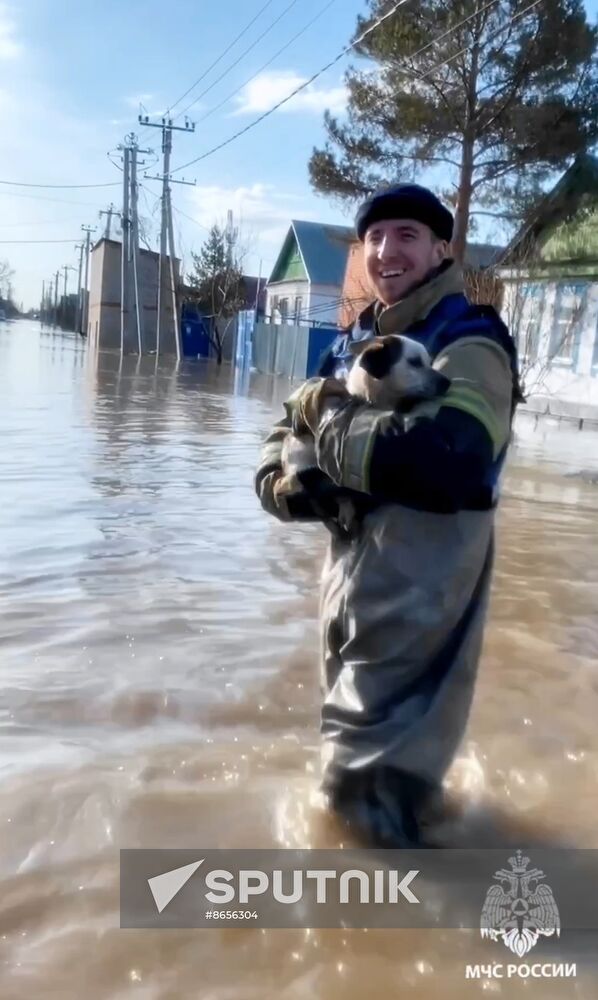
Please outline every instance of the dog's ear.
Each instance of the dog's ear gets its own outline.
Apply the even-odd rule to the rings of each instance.
[[[363,351],[360,361],[360,367],[366,371],[372,378],[379,380],[387,376],[392,366],[401,359],[403,351],[403,345],[401,339],[397,337],[387,337],[379,340],[369,345],[369,349]]]
[[[349,343],[348,350],[353,357],[358,357],[367,349],[373,345],[378,343],[378,340],[370,338],[358,341],[352,341]]]

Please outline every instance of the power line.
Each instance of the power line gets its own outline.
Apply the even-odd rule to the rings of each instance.
[[[408,0],[399,0],[399,2],[381,18],[348,46],[330,62],[279,102],[248,125],[219,144],[198,157],[176,168],[173,172],[177,172],[202,161],[230,144],[255,127],[291,100],[333,66],[397,11]],[[468,21],[476,17],[485,10],[496,5],[500,0],[490,0],[492,1],[412,54],[409,58],[415,58],[447,36],[451,34]],[[406,69],[401,70],[418,80],[422,80],[469,50],[467,46],[446,59],[439,62],[425,72],[420,74]],[[497,32],[507,30],[517,20],[530,10],[537,6],[542,0],[536,1],[509,20],[508,24]]]
[[[234,91],[229,94],[226,98],[200,118],[198,123],[203,122],[219,110],[253,81],[281,55],[315,24],[330,8],[338,0],[329,0],[325,7],[301,29],[249,78]]]
[[[324,313],[331,309],[337,310],[342,306],[348,306],[365,300],[361,297],[357,298],[351,298],[342,296],[330,300],[326,302],[318,303],[305,310],[300,314],[303,318],[308,319]]]
[[[478,16],[486,10],[497,5],[501,0],[492,0],[490,2],[442,34],[412,55],[411,58],[414,58],[456,30],[470,20]],[[469,46],[466,46],[455,53],[431,67],[423,73],[419,73],[404,69],[400,72],[411,75],[419,82],[429,76],[437,70],[448,64],[469,51]],[[507,30],[519,19],[542,2],[542,0],[535,0],[522,11],[512,17],[504,27],[497,30],[494,37]]]
[[[2,197],[14,199],[15,198],[20,198],[71,205],[97,208],[99,203],[90,203],[77,201],[73,201],[57,198],[40,196],[9,191],[0,191],[0,198]]]
[[[0,244],[4,245],[9,244],[59,244],[74,243],[79,237],[75,237],[71,239],[47,240],[0,240]]]
[[[1,185],[29,188],[62,189],[79,189],[100,188],[120,186],[118,182],[110,182],[98,184],[52,184],[30,183],[0,180]]]
[[[187,97],[190,92],[196,88],[211,71],[228,53],[234,46],[259,18],[264,11],[275,1],[273,0],[268,0],[257,13],[244,27],[231,43],[227,47],[193,84],[170,106],[169,111],[170,112]]]
[[[179,112],[175,119],[177,119],[187,112],[205,96],[240,63],[245,56],[256,47],[298,2],[298,0],[291,0],[281,13],[266,29],[257,39],[248,46],[232,64],[191,102],[183,111]]]
[[[186,164],[176,168],[173,172],[177,172],[204,159],[223,148],[250,130],[281,107],[313,82],[326,71],[331,68],[360,43],[370,34],[389,18],[408,0],[399,0],[399,2],[360,36],[343,49],[335,58],[268,111],[260,116],[247,126],[222,143]]]
[[[175,212],[179,215],[187,219],[195,224],[200,228],[209,234],[211,231],[209,227],[207,227],[191,216],[181,210],[175,206],[173,206]]]
[[[209,227],[205,226],[196,219],[184,212],[174,205],[172,207],[175,213],[187,219],[195,224],[204,231],[208,233],[211,231]],[[140,184],[140,188],[145,192],[154,196],[159,200],[160,196],[146,185]]]
[[[299,315],[300,319],[307,320],[311,317],[315,317],[332,309],[337,310],[342,306],[347,306],[366,301],[363,296],[353,298],[345,296],[334,297],[327,301],[315,304],[308,309],[303,309]],[[279,298],[274,307],[279,309],[281,301],[287,298],[290,306],[292,297],[284,296],[277,297]],[[297,296],[299,299],[303,296]]]
[[[268,0],[257,13],[244,27],[235,38],[220,54],[201,75],[168,109],[168,114],[190,94],[218,64],[259,18],[264,11],[275,1],[273,0]],[[197,101],[194,101],[183,111],[176,115],[173,121],[178,120]],[[144,136],[143,129],[139,136]]]
[[[64,225],[65,220],[61,219],[56,219],[52,220],[40,220],[32,222],[20,222],[10,223],[0,222],[0,229],[5,228],[32,228],[40,226],[53,225]],[[74,221],[73,219],[68,221]]]

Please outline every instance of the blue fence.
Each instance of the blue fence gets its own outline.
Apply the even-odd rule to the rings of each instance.
[[[305,379],[317,374],[322,355],[337,337],[339,332],[337,327],[314,327],[281,325],[249,322],[251,333],[240,334],[237,343],[237,364],[249,364],[262,373],[284,375],[293,379]]]
[[[293,379],[305,379],[317,374],[321,357],[339,334],[337,326],[297,326],[270,324],[257,321],[254,309],[238,313],[236,328],[236,344],[231,358],[238,368],[254,368],[261,373],[285,375]],[[186,304],[182,309],[181,330],[184,357],[209,357],[213,354],[208,331],[208,323],[196,309]]]
[[[199,312],[193,307],[186,304],[182,307],[181,320],[182,353],[186,357],[203,357],[208,358],[210,354],[210,342],[207,323]]]

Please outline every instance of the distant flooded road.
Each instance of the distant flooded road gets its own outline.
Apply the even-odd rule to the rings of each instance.
[[[289,392],[289,381],[253,374],[247,377],[203,363],[159,364],[152,359],[89,358],[82,340],[24,322],[0,325],[0,425],[2,429],[0,560],[0,998],[268,1000],[363,1000],[364,996],[453,999],[483,995],[596,998],[598,987],[588,974],[572,981],[464,983],[464,963],[488,960],[475,932],[257,931],[140,932],[119,930],[118,852],[121,847],[335,846],[343,835],[314,803],[318,757],[317,605],[319,569],[326,539],[324,528],[280,525],[261,511],[253,490],[253,474],[262,440]],[[598,436],[539,425],[524,416],[518,425],[498,521],[498,551],[491,616],[471,724],[448,784],[463,805],[463,838],[486,807],[503,816],[507,827],[598,848],[595,796],[598,779],[598,492]]]

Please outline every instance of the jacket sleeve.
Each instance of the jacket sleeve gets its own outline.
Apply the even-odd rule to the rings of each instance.
[[[299,481],[289,482],[289,477],[283,477],[282,456],[283,445],[287,434],[291,433],[290,418],[286,416],[275,425],[264,443],[254,483],[256,493],[264,510],[282,522],[299,521],[322,521],[323,512],[310,496],[308,491]]]
[[[447,394],[432,404],[424,404],[408,417],[353,402],[338,409],[320,424],[316,442],[319,467],[338,485],[376,496],[402,502],[414,502],[434,509],[453,510],[467,504],[482,491],[490,469],[510,438],[513,392],[513,379],[509,356],[503,347],[485,336],[461,338],[450,345],[435,359],[434,366],[452,380]]]

